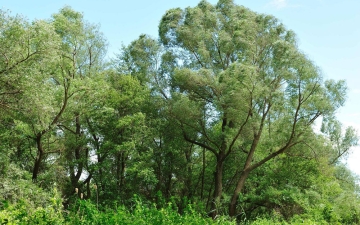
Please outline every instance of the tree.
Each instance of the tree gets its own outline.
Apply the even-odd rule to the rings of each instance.
[[[7,91],[3,93],[18,93],[17,103],[12,105],[17,107],[13,117],[13,126],[17,132],[26,137],[21,139],[20,143],[26,141],[26,145],[16,146],[18,153],[25,152],[24,149],[30,149],[30,156],[34,162],[32,167],[33,181],[37,180],[39,172],[46,167],[44,161],[58,161],[61,151],[68,152],[66,148],[66,142],[68,135],[64,138],[64,129],[70,128],[66,131],[74,131],[71,135],[80,136],[81,131],[80,116],[86,109],[86,95],[90,95],[101,85],[100,81],[96,88],[92,80],[99,80],[99,73],[104,68],[103,59],[106,49],[106,43],[98,28],[84,21],[82,14],[74,11],[70,7],[65,7],[57,14],[53,14],[53,21],[35,21],[31,25],[19,18],[4,18],[4,35],[2,39],[4,46],[9,45],[9,49],[4,47],[2,60],[4,77],[3,82],[8,84],[12,91]],[[74,184],[82,173],[82,161],[78,157],[77,174],[71,177]],[[84,146],[77,146],[69,151],[75,151],[75,155],[79,156]],[[75,122],[74,130],[69,124],[73,117]],[[36,147],[36,154],[32,154],[33,143]],[[14,37],[12,46],[10,37]]]
[[[358,140],[356,131],[350,127],[343,129],[341,123],[335,119],[335,111],[344,103],[346,88],[345,81],[323,80],[320,70],[297,47],[295,34],[286,28],[274,17],[255,13],[229,0],[221,0],[214,6],[203,0],[195,8],[171,9],[163,16],[159,28],[160,40],[143,35],[122,48],[118,56],[111,63],[105,62],[106,42],[98,27],[86,22],[82,14],[65,6],[49,20],[27,21],[19,16],[11,17],[5,11],[0,13],[0,171],[0,224],[14,221],[26,223],[44,221],[77,223],[94,220],[103,221],[124,221],[145,213],[158,223],[165,219],[206,221],[191,216],[200,213],[211,215],[215,219],[212,223],[224,223],[229,220],[218,215],[229,214],[241,223],[330,223],[359,224],[360,206],[358,178],[345,167],[344,160]],[[313,129],[313,124],[322,118],[321,133]],[[60,189],[64,199],[60,198],[56,188]],[[62,199],[67,213],[60,206]]]
[[[346,127],[344,135],[341,127],[343,127],[341,123],[333,117],[329,117],[324,119],[322,123],[321,130],[324,135],[326,135],[331,145],[334,150],[333,156],[331,156],[329,164],[334,164],[339,163],[340,159],[344,159],[349,153],[351,148],[358,145],[358,138],[356,130],[352,127]]]
[[[29,25],[24,21],[17,19],[14,20],[8,19],[9,27],[5,32],[4,42],[14,40],[6,35],[16,37],[14,44],[6,50],[9,52],[2,52],[5,59],[3,71],[4,78],[8,80],[3,80],[7,87],[11,89],[17,99],[12,106],[15,110],[12,112],[17,120],[13,126],[21,127],[25,136],[35,142],[37,147],[37,156],[34,157],[33,178],[35,181],[40,167],[40,163],[43,159],[44,153],[42,138],[52,130],[52,128],[57,122],[63,111],[63,106],[58,110],[54,109],[55,94],[58,91],[51,80],[57,59],[60,40],[56,34],[51,24],[41,20],[36,21]],[[35,89],[33,84],[40,84]],[[63,105],[66,105],[66,100]]]
[[[16,128],[23,127],[20,122],[26,117],[25,114],[29,114],[31,119],[35,119],[34,111],[41,110],[48,111],[39,102],[48,100],[49,82],[42,75],[42,71],[48,70],[45,65],[52,65],[56,60],[57,52],[59,45],[59,40],[52,26],[45,21],[39,20],[30,23],[20,16],[11,16],[9,12],[0,10],[0,30],[1,34],[0,41],[0,84],[0,119],[7,131],[8,135],[4,135],[8,143],[8,149],[16,151],[16,158],[25,162],[29,160],[35,160],[35,157],[31,158],[31,154],[25,154],[25,149],[24,142],[28,142],[27,138],[19,138],[17,134],[23,132]],[[34,90],[33,83],[40,83],[45,85],[39,86]],[[30,100],[30,96],[34,96],[34,101]],[[29,103],[34,104],[29,110]],[[45,120],[49,118],[42,118]]]
[[[195,8],[171,9],[163,16],[159,28],[159,33],[162,44],[183,64],[171,74],[173,88],[171,113],[178,122],[186,141],[204,148],[216,157],[215,180],[215,188],[213,198],[213,217],[216,217],[216,204],[220,202],[223,190],[224,161],[235,152],[243,152],[237,163],[242,168],[229,205],[229,216],[235,216],[238,196],[251,172],[265,163],[299,144],[306,143],[306,137],[312,134],[311,126],[318,117],[331,115],[344,103],[346,87],[344,81],[323,81],[319,70],[297,47],[294,33],[286,28],[274,17],[255,13],[243,7],[235,5],[232,0],[221,0],[214,6],[203,0]]]
[[[45,21],[38,20],[30,23],[20,16],[11,16],[9,12],[0,10],[0,30],[1,34],[0,41],[0,84],[0,110],[3,112],[13,112],[18,106],[18,100],[28,86],[28,82],[31,82],[29,75],[27,74],[31,72],[31,67],[38,67],[39,63],[51,61],[54,56],[58,42],[53,30]]]
[[[89,186],[92,176],[89,167],[91,163],[90,154],[97,149],[90,149],[91,138],[89,138],[91,129],[91,112],[95,110],[93,102],[102,100],[108,88],[105,79],[105,64],[104,60],[107,44],[105,39],[100,31],[98,26],[93,25],[85,21],[82,14],[73,10],[69,7],[63,7],[59,12],[53,15],[52,23],[56,32],[62,40],[60,56],[61,60],[58,66],[60,71],[61,77],[55,81],[65,87],[64,96],[68,96],[68,102],[66,111],[63,115],[64,119],[58,123],[56,128],[62,135],[64,139],[64,151],[65,155],[64,164],[70,177],[70,183],[67,191],[67,195],[74,193],[75,188],[80,188],[87,183],[87,193],[89,193]],[[86,176],[81,183],[80,180],[82,176]]]
[[[113,62],[116,69],[120,77],[124,77],[125,74],[139,81],[142,89],[150,91],[145,101],[141,105],[141,110],[146,116],[145,122],[147,131],[143,135],[142,146],[138,146],[137,150],[143,154],[142,161],[147,162],[147,167],[143,166],[154,173],[156,185],[151,189],[149,184],[144,184],[141,188],[146,198],[153,198],[159,190],[168,200],[176,188],[174,185],[174,177],[180,177],[175,168],[180,164],[178,154],[183,154],[174,145],[173,139],[176,139],[176,135],[173,135],[173,130],[169,128],[171,126],[165,112],[166,104],[166,100],[169,96],[168,91],[168,81],[166,78],[166,72],[165,67],[172,67],[171,56],[164,54],[163,48],[157,41],[146,35],[140,35],[140,37],[129,44],[129,46],[124,46]],[[141,98],[141,92],[134,96],[135,101],[137,95]],[[127,110],[128,113],[133,110]],[[127,93],[124,93],[126,98]]]
[[[141,110],[149,95],[149,90],[140,85],[139,81],[135,78],[128,75],[119,74],[114,71],[107,71],[108,80],[110,84],[106,94],[106,99],[102,101],[95,101],[94,105],[96,109],[91,112],[88,121],[89,133],[92,138],[91,144],[93,147],[97,161],[91,173],[94,175],[94,180],[101,191],[101,198],[106,201],[111,200],[124,200],[132,197],[132,193],[138,191],[149,182],[153,182],[153,176],[150,168],[151,162],[148,161],[149,149],[146,145],[145,136],[147,129],[145,122],[145,115]]]

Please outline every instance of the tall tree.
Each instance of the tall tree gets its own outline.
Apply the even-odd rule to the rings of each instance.
[[[1,34],[0,41],[0,97],[0,108],[2,116],[4,111],[15,110],[20,96],[25,90],[28,84],[30,75],[32,69],[38,68],[40,63],[47,61],[48,63],[56,54],[56,49],[58,44],[58,40],[51,26],[44,21],[39,20],[32,23],[30,23],[20,16],[11,16],[9,12],[0,10],[0,30]]]
[[[16,156],[14,159],[24,160],[24,168],[27,168],[26,161],[35,159],[35,157],[31,158],[31,154],[23,154],[26,150],[23,142],[28,142],[28,137],[19,128],[24,127],[20,124],[23,119],[28,118],[25,114],[29,114],[31,118],[38,109],[46,111],[39,102],[49,98],[41,99],[48,93],[49,83],[42,74],[48,64],[52,65],[56,59],[59,46],[59,39],[55,33],[53,27],[44,21],[38,20],[31,23],[20,16],[11,16],[9,12],[0,10],[0,30],[1,34],[0,41],[0,114],[0,119],[6,131],[2,136],[6,137],[7,141],[3,141],[3,143],[8,142],[8,149],[14,149]],[[29,100],[33,95],[34,99],[42,95],[43,96],[33,102]],[[34,83],[41,83],[42,87],[39,86],[34,89]],[[28,107],[30,102],[34,104],[30,109]],[[17,136],[18,133],[23,133],[21,136]],[[32,138],[30,142],[35,141]]]
[[[146,191],[146,197],[150,198],[154,196],[157,191],[161,191],[165,197],[170,197],[173,189],[173,177],[175,173],[174,168],[176,166],[174,162],[179,158],[174,156],[179,152],[171,147],[171,132],[167,129],[169,125],[168,121],[164,113],[166,106],[165,101],[169,96],[168,89],[168,81],[166,78],[166,72],[164,64],[168,63],[171,68],[172,65],[171,60],[171,56],[164,54],[163,48],[159,42],[146,35],[140,35],[139,38],[131,42],[129,46],[123,47],[120,53],[114,61],[116,70],[121,74],[127,74],[139,81],[143,89],[149,91],[149,95],[147,99],[141,106],[141,110],[146,116],[146,120],[147,130],[146,134],[143,138],[144,146],[142,150],[138,149],[144,153],[150,150],[152,154],[148,159],[142,159],[152,162],[149,169],[155,172],[157,183],[151,191],[148,187],[143,187]]]
[[[45,21],[35,21],[32,25],[21,31],[22,26],[18,26],[18,32],[23,34],[23,37],[18,37],[21,41],[20,47],[15,45],[14,54],[16,55],[11,56],[12,60],[6,61],[6,65],[3,71],[8,75],[3,77],[11,80],[6,81],[13,90],[22,95],[13,106],[16,106],[16,112],[15,117],[17,120],[16,124],[23,128],[23,133],[30,141],[36,143],[37,153],[34,158],[33,175],[33,179],[36,180],[38,172],[40,168],[40,164],[44,157],[45,151],[42,141],[43,137],[51,132],[58,121],[65,108],[67,101],[65,97],[63,103],[58,102],[58,94],[62,91],[58,87],[53,78],[57,72],[56,65],[58,62],[58,56],[60,44],[60,39],[56,34],[53,26]],[[3,54],[6,58],[8,53],[10,58],[11,51]],[[17,80],[10,81],[17,78]]]
[[[15,91],[21,93],[21,98],[19,98],[15,125],[22,134],[32,143],[36,145],[36,153],[33,157],[34,163],[32,168],[33,180],[37,180],[39,172],[43,166],[43,162],[50,158],[59,160],[60,152],[67,149],[63,144],[64,139],[62,135],[65,128],[70,128],[66,131],[74,131],[73,135],[80,137],[82,130],[80,116],[85,111],[85,97],[98,88],[91,79],[95,77],[98,81],[99,74],[103,68],[103,59],[106,49],[106,43],[98,28],[84,21],[82,14],[74,11],[68,7],[64,7],[58,14],[54,14],[52,21],[35,21],[30,25],[10,20],[8,22],[10,28],[6,31],[19,39],[20,45],[13,44],[15,49],[11,53],[11,48],[4,52],[4,67],[3,72],[9,74],[6,79],[19,77],[19,81],[11,83]],[[82,172],[82,159],[77,166],[75,178],[79,178]],[[74,155],[79,156],[84,143],[70,150],[75,151]],[[69,126],[73,117],[75,122],[73,127]],[[11,61],[5,59],[11,56]],[[4,40],[10,40],[7,36]],[[33,146],[29,145],[30,151]],[[13,73],[15,77],[11,78]]]
[[[217,207],[223,192],[224,161],[235,152],[242,152],[243,156],[239,158],[238,165],[243,165],[229,205],[229,214],[235,217],[238,195],[243,189],[247,178],[251,172],[265,163],[306,140],[306,136],[312,134],[311,126],[319,116],[329,116],[344,103],[346,86],[343,81],[323,81],[319,70],[297,47],[294,33],[288,30],[274,17],[255,13],[244,7],[235,5],[232,0],[221,0],[214,6],[203,0],[195,8],[171,9],[163,16],[159,28],[160,38],[166,49],[176,55],[182,66],[172,73],[173,97],[172,114],[182,130],[185,140],[208,150],[216,156],[215,181],[215,188],[213,196],[213,218],[217,213]],[[265,156],[262,149],[268,152]],[[270,133],[265,137],[264,132]]]
[[[71,193],[76,188],[85,184],[89,184],[92,176],[89,170],[90,157],[92,149],[89,149],[88,143],[91,141],[88,139],[91,124],[89,124],[91,112],[94,106],[93,102],[102,99],[103,93],[107,91],[107,86],[104,73],[105,65],[104,59],[107,45],[106,41],[98,27],[85,21],[82,14],[73,10],[69,7],[63,7],[59,12],[53,15],[52,23],[56,32],[62,39],[60,56],[61,60],[59,66],[63,79],[55,81],[64,85],[67,89],[67,94],[72,100],[68,102],[67,109],[64,115],[64,120],[57,124],[57,129],[63,133],[65,141],[65,158],[64,162],[70,175]],[[81,177],[86,175],[83,182],[79,183]]]

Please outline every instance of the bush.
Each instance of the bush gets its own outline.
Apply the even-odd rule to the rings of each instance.
[[[215,221],[210,218],[205,218],[193,210],[192,205],[187,206],[183,215],[178,214],[176,207],[172,203],[168,203],[166,207],[158,209],[155,204],[149,205],[145,204],[139,198],[135,198],[133,207],[129,210],[123,206],[117,207],[117,210],[108,209],[101,211],[97,210],[96,206],[91,201],[85,200],[78,200],[75,204],[66,220],[67,224],[97,224],[101,225],[116,224],[132,225],[141,224],[162,224],[166,225],[177,224],[191,225],[204,224],[237,224],[226,217],[220,217]]]
[[[4,207],[0,212],[0,224],[39,224],[46,225],[44,224],[55,225],[60,225],[64,223],[62,212],[57,204],[58,200],[54,201],[55,204],[51,204],[45,208],[41,207],[33,208],[29,202],[25,200],[21,200],[14,204],[9,204],[5,202]],[[57,198],[58,196],[53,197]]]

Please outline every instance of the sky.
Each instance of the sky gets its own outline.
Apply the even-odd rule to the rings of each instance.
[[[346,104],[337,112],[337,116],[344,126],[352,126],[360,132],[360,8],[360,0],[250,0],[234,0],[236,4],[243,5],[248,8],[259,13],[271,14],[276,17],[289,29],[293,30],[297,35],[299,47],[321,70],[325,79],[346,80],[348,87],[348,96]],[[53,13],[57,13],[59,9],[67,5],[84,14],[84,19],[91,23],[100,25],[100,29],[108,41],[108,56],[112,57],[119,52],[122,45],[127,45],[142,34],[147,34],[157,39],[159,21],[167,10],[178,7],[182,8],[196,6],[200,0],[153,0],[149,1],[143,0],[52,0],[0,0],[0,9],[5,10],[10,10],[13,15],[20,14],[30,20],[39,19],[49,19]],[[360,176],[360,147],[355,147],[347,160],[348,167],[354,172]],[[217,0],[208,0],[211,4],[216,4]]]

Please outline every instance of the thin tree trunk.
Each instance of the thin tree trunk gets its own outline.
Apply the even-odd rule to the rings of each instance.
[[[40,169],[40,165],[44,155],[44,152],[41,140],[42,140],[42,135],[43,134],[39,133],[36,138],[37,152],[37,157],[36,157],[33,170],[32,179],[35,182],[37,179],[38,174]]]
[[[165,196],[166,200],[169,200],[171,195],[172,185],[172,174],[170,174],[172,173],[168,174],[168,181],[167,179],[166,185]]]
[[[229,216],[233,217],[236,213],[236,205],[239,193],[240,193],[245,185],[245,182],[248,177],[250,172],[259,167],[270,160],[274,158],[280,154],[285,152],[285,151],[298,143],[299,142],[295,142],[291,143],[292,138],[290,138],[286,145],[275,152],[274,152],[263,159],[252,165],[251,166],[251,162],[253,158],[253,153],[254,153],[259,140],[259,138],[255,138],[245,164],[244,169],[238,181],[229,205]],[[258,137],[260,137],[259,134]]]
[[[87,192],[86,199],[90,199],[91,197],[90,182],[89,180],[86,184],[86,188]]]
[[[127,156],[126,158],[125,153],[123,153],[121,157],[121,170],[120,185],[123,187],[125,183],[125,176],[126,164],[126,160]]]
[[[191,157],[193,144],[191,144],[190,148],[187,152],[186,150],[185,153],[186,163],[187,171],[185,179],[185,186],[183,190],[183,195],[182,197],[186,196],[191,199],[191,198],[193,194],[191,190],[192,186],[192,174],[191,161]]]
[[[83,151],[83,147],[81,141],[82,136],[81,129],[80,118],[79,113],[76,113],[75,118],[76,131],[75,132],[77,145],[75,149],[75,158],[77,162],[78,160],[77,172],[75,176],[73,177],[75,178],[74,183],[76,185],[80,179],[80,178],[82,174],[84,165],[83,160],[81,154],[82,149]]]
[[[244,170],[241,175],[236,187],[229,206],[229,216],[234,217],[236,213],[236,206],[238,198],[239,193],[240,193],[245,185],[245,182],[250,172],[249,170]]]
[[[121,187],[122,189],[121,184],[121,165],[122,167],[121,162],[121,154],[123,153],[119,152],[121,153],[117,153],[116,158],[116,175],[117,185],[117,189],[119,192],[117,193],[120,193]]]
[[[203,160],[202,170],[201,185],[201,190],[200,194],[202,200],[203,199],[204,185],[204,179],[206,166],[205,157],[205,148],[203,148],[203,158],[202,162]]]
[[[211,200],[211,196],[212,190],[213,185],[209,185],[208,195],[206,205],[206,209],[208,209],[210,200]],[[215,177],[214,175],[214,179],[215,181]],[[210,212],[209,217],[211,214]]]
[[[218,209],[217,204],[221,202],[220,201],[222,195],[222,191],[223,185],[222,186],[223,170],[223,160],[221,156],[219,156],[217,162],[215,174],[215,186],[212,203],[211,206],[211,216],[214,220],[218,213]]]
[[[35,141],[36,139],[37,150],[38,148],[37,156],[35,160],[33,171],[32,179],[34,182],[38,179],[37,178],[40,168],[41,162],[43,158],[45,153],[41,142],[43,135],[44,135],[50,131],[54,125],[58,123],[59,120],[66,108],[69,97],[68,92],[70,85],[70,83],[64,83],[64,102],[60,110],[49,125],[49,127],[36,134]]]

